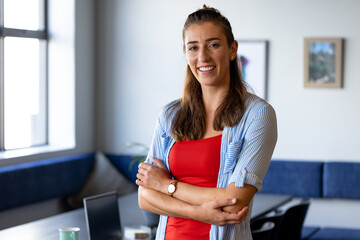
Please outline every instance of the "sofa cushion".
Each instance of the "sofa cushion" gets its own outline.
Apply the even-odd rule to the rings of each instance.
[[[322,197],[322,180],[323,162],[297,161],[272,160],[270,164],[269,168],[263,181],[263,193],[289,194],[295,197]]]
[[[80,154],[78,155],[66,156],[29,162],[2,167],[0,167],[0,210],[2,210],[39,201],[53,198],[62,197],[68,194],[78,191],[84,183],[94,163],[94,154]]]
[[[310,240],[359,240],[360,238],[360,229],[337,228],[329,227],[325,227],[316,232],[311,238],[310,236]]]
[[[314,226],[304,226],[302,229],[301,234],[301,238],[302,240],[306,240],[310,238],[312,236],[318,231],[320,230],[320,227]]]
[[[101,194],[106,192],[115,191],[119,194],[117,195],[120,196],[133,192],[137,190],[136,185],[129,182],[113,165],[106,157],[103,153],[97,151],[94,166],[86,182],[80,191],[68,197],[67,201],[70,206],[74,208],[78,208],[83,206],[83,198],[90,196]]]
[[[106,154],[107,157],[111,162],[118,170],[121,173],[129,180],[133,183],[135,184],[136,178],[137,180],[136,175],[138,171],[138,165],[139,161],[141,158],[145,158],[147,156],[137,155],[131,155],[123,154],[119,155],[113,154]]]
[[[324,162],[324,174],[323,185],[324,197],[333,198],[339,198],[360,199],[360,163],[350,162]]]

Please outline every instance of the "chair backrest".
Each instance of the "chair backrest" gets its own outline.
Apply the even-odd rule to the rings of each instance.
[[[285,213],[286,212],[278,212],[273,215],[269,216],[265,216],[260,218],[258,218],[251,222],[251,225],[250,225],[252,232],[257,230],[261,228],[265,222],[273,222],[275,226],[274,227],[273,231],[271,232],[269,240],[277,240],[278,238],[278,233],[284,217]]]
[[[310,204],[310,200],[305,200],[300,203],[287,209],[284,216],[283,221],[280,227],[278,239],[281,240],[301,240],[301,232],[306,215]]]
[[[252,234],[253,240],[271,240],[272,233],[275,227],[275,223],[269,221],[264,223],[263,223],[260,229],[254,230],[253,229]]]

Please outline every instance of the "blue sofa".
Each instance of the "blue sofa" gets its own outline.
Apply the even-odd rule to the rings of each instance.
[[[83,154],[59,157],[18,164],[2,167],[0,167],[0,211],[49,199],[61,197],[71,194],[79,190],[85,182],[91,170],[94,163],[94,156],[93,152],[88,154]]]
[[[41,160],[8,166],[0,167],[0,213],[3,211],[55,198],[64,198],[80,190],[86,181],[94,165],[95,159],[95,153],[87,153],[83,154],[73,155]],[[262,193],[289,194],[295,197],[316,198],[339,198],[360,200],[360,163],[344,162],[334,162],[278,160],[272,160],[268,171],[265,177],[263,185]],[[303,228],[303,239],[318,240],[338,239],[345,240],[360,239],[360,224],[358,229],[350,229],[330,227],[307,226]],[[137,167],[137,163],[131,155],[122,155],[106,154],[107,157],[115,168],[129,180],[134,183],[136,177]]]
[[[343,199],[349,199],[360,200],[360,163],[352,162],[341,162],[337,161],[323,162],[316,161],[312,162],[308,161],[298,161],[272,160],[267,173],[264,179],[262,193],[290,194],[295,197],[306,198],[320,198]],[[337,240],[345,240],[360,239],[360,222],[359,229],[353,229],[347,228],[307,226],[303,228],[302,235],[303,239],[318,240],[326,240],[330,239]]]
[[[46,217],[66,211],[73,209],[67,202],[66,197],[79,191],[86,181],[94,165],[95,157],[94,153],[79,154],[64,156],[5,166],[0,167],[0,229],[2,229]]]
[[[138,169],[137,165],[138,167],[139,160],[135,158],[131,155],[127,155],[123,154],[119,155],[115,154],[106,154],[106,156],[118,171],[122,174],[129,180],[133,183],[135,183],[136,179],[137,179],[136,176]],[[142,157],[146,157],[144,156],[139,156]]]
[[[87,194],[104,191],[117,190],[120,195],[126,194],[136,190],[135,177],[137,170],[137,165],[132,156],[125,156],[119,157],[115,155],[109,155],[110,159],[106,156],[101,154],[101,156],[94,153],[85,153],[38,160],[0,167],[0,229],[11,227],[20,224],[46,217],[76,208],[80,206],[80,200]],[[110,173],[105,177],[99,176],[105,172]],[[132,172],[128,169],[133,161]],[[103,186],[111,181],[111,186]],[[114,172],[122,173],[125,177],[115,173]],[[130,184],[126,179],[131,180]],[[105,159],[111,161],[102,161]],[[96,180],[99,184],[95,184]]]

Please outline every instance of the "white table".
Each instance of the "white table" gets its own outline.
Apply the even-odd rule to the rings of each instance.
[[[22,240],[57,240],[59,237],[58,232],[58,228],[63,227],[78,227],[81,229],[79,235],[79,240],[88,240],[88,236],[84,211],[84,209],[79,209],[57,215],[7,229],[0,231],[0,239],[13,240],[21,239]],[[137,204],[137,193],[133,193],[119,198],[119,208],[122,226],[141,225],[146,225],[141,211]],[[273,210],[292,199],[287,195],[260,194],[256,194],[254,200],[252,215],[252,220]]]

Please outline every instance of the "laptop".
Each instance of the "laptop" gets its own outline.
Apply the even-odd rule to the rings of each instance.
[[[119,211],[117,193],[116,191],[106,193],[102,194],[84,198],[83,200],[84,204],[84,209],[86,218],[87,228],[89,235],[89,240],[121,240],[121,227]]]

